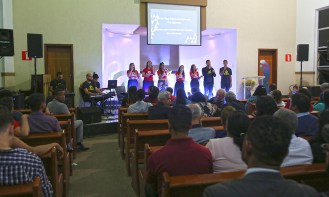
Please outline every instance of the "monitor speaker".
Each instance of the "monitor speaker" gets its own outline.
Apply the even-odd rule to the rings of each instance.
[[[28,33],[27,36],[28,55],[28,57],[33,58],[42,58],[43,56],[43,39],[42,34],[32,34]]]
[[[77,110],[77,119],[78,119],[82,120],[84,124],[88,124],[101,122],[101,110],[97,107],[78,107]]]
[[[308,61],[309,51],[309,44],[301,44],[297,45],[297,61]]]
[[[0,29],[0,56],[13,56],[14,54],[14,45],[13,34],[13,30],[9,29]]]

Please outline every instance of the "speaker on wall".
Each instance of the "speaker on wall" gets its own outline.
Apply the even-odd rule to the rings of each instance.
[[[28,57],[33,58],[42,58],[43,56],[43,39],[42,34],[34,34],[28,33],[27,36],[28,55]]]
[[[309,44],[301,44],[297,45],[297,61],[308,61],[309,51]]]
[[[0,56],[13,56],[14,54],[14,45],[13,34],[13,30],[9,29],[0,29]]]

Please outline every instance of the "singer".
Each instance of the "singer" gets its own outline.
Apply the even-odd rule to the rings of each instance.
[[[220,68],[219,73],[220,71],[221,81],[221,87],[223,90],[224,88],[227,93],[232,86],[232,70],[226,65],[228,65],[228,61],[227,60],[223,60],[223,64],[224,66]]]
[[[159,81],[158,79],[158,87],[160,92],[165,91],[167,82],[167,78],[168,70],[164,68],[165,66],[165,65],[162,61],[159,66],[159,70],[157,72]]]
[[[198,72],[195,64],[192,64],[190,70],[190,75],[191,79],[190,86],[192,91],[192,88],[196,88],[199,89],[199,79],[202,77],[199,77],[199,73]]]
[[[206,67],[202,68],[202,73],[204,77],[204,94],[207,98],[208,99],[213,97],[213,91],[214,81],[214,77],[216,77],[216,75],[215,71],[212,67],[211,65],[211,61],[210,60],[206,60]]]
[[[178,89],[183,89],[185,93],[184,84],[185,78],[184,65],[180,65],[178,70],[175,74],[176,76],[176,81],[175,85],[174,96],[176,96]]]
[[[135,65],[134,63],[130,63],[129,68],[129,70],[127,70],[128,82],[128,89],[132,86],[136,86],[137,90],[138,88],[138,83],[137,78],[139,78],[139,75],[137,70],[135,70]]]
[[[154,86],[154,83],[153,78],[154,72],[153,68],[152,63],[151,61],[147,61],[146,66],[142,71],[142,73],[141,71],[143,78],[144,76],[143,85],[143,90],[146,92],[148,92],[148,88],[151,86]]]

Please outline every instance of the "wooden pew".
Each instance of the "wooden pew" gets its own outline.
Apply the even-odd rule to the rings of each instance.
[[[128,129],[126,133],[125,150],[125,151],[126,170],[127,170],[129,176],[131,175],[130,168],[130,162],[131,162],[130,158],[131,154],[130,154],[133,147],[135,131],[136,129],[141,130],[147,131],[157,129],[168,129],[168,121],[167,119],[155,120],[129,120],[131,119],[127,120]]]
[[[221,118],[219,117],[202,117],[201,120],[201,125],[204,127],[218,126],[222,126],[223,125],[221,121]]]
[[[118,136],[118,146],[121,147],[121,141],[120,136],[121,138],[122,124],[122,117],[123,113],[127,113],[128,108],[126,107],[119,107],[118,112],[118,124],[117,128]]]
[[[127,120],[144,120],[148,119],[148,114],[146,113],[123,113],[122,116],[122,123],[121,132],[119,138],[121,140],[120,144],[121,144],[120,148],[120,152],[123,159],[125,158],[125,143],[127,132]]]
[[[31,146],[35,146],[47,144],[52,143],[56,143],[60,144],[63,149],[64,153],[64,155],[61,161],[59,162],[62,167],[63,171],[64,183],[64,196],[67,196],[68,194],[69,185],[70,181],[70,166],[71,168],[70,159],[70,155],[67,151],[66,142],[66,137],[64,132],[52,132],[48,133],[30,133],[30,136],[19,138],[26,143]]]
[[[67,133],[66,137],[67,137],[68,140],[73,140],[72,144],[73,148],[73,158],[76,158],[77,143],[76,130],[74,125],[75,123],[75,114],[73,113],[69,113],[71,114],[54,114],[53,116],[57,118],[58,121],[66,121],[70,120],[71,125],[70,126],[70,127],[66,129]],[[61,124],[61,122],[60,122],[62,128],[65,126]]]
[[[162,197],[172,197],[181,196],[198,197],[202,196],[203,191],[207,186],[231,180],[240,178],[244,176],[245,171],[238,171],[234,172],[228,172],[209,174],[190,175],[182,176],[170,176],[165,171],[163,174],[162,193]],[[329,178],[325,170],[325,164],[309,164],[307,165],[293,166],[281,168],[281,175],[288,179],[292,179],[300,183],[303,183],[312,186],[320,192],[327,191],[328,189]]]
[[[22,112],[20,113],[24,114],[30,114],[31,113],[31,109],[19,109],[14,111]],[[71,113],[75,113],[76,115],[76,108],[69,108],[69,112]]]
[[[51,153],[50,158],[42,158],[43,164],[45,168],[47,174],[52,184],[54,193],[54,197],[62,197],[63,195],[63,185],[64,187],[63,173],[59,171],[58,167],[59,165],[58,163],[59,159],[58,157],[56,148],[54,147],[51,151]]]
[[[145,164],[144,163],[144,152],[145,144],[149,144],[151,146],[162,146],[171,138],[170,133],[168,129],[162,130],[155,130],[145,131],[137,130],[136,128],[135,132],[134,143],[134,147],[132,152],[131,153],[131,157],[132,161],[131,164],[132,184],[133,188],[135,191],[137,196],[141,195],[140,194],[139,187],[140,189],[139,178],[140,171],[139,165]]]
[[[41,197],[43,196],[40,177],[35,177],[33,181],[34,182],[24,184],[8,186],[0,186],[0,196],[3,197]]]
[[[64,121],[59,121],[59,123],[61,127],[64,131],[66,138],[66,144],[71,144],[72,147],[73,145],[73,141],[72,132],[71,134],[72,129],[71,128],[73,127],[71,123],[71,120],[68,120]],[[68,158],[70,158],[69,162],[70,166],[69,164],[70,174],[72,177],[73,173],[73,169],[72,165],[73,161],[73,157],[74,151],[77,151],[75,150],[74,149],[73,147],[73,154],[70,152],[68,152],[70,157]]]
[[[147,163],[149,158],[151,154],[157,151],[163,147],[164,146],[149,146],[149,144],[145,144],[144,149],[144,158],[143,156],[144,161],[144,165],[142,171],[139,171],[139,176],[140,190],[139,188],[140,193],[140,197],[145,197],[145,189],[144,191],[145,185],[145,175],[146,171],[148,168]]]

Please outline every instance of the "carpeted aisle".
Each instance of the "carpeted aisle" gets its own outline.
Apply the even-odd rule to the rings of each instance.
[[[134,197],[135,195],[131,186],[131,178],[126,175],[124,160],[121,159],[118,146],[117,138],[117,134],[111,134],[107,135],[101,135],[94,137],[85,139],[83,143],[91,148],[91,149],[85,152],[78,152],[77,158],[73,161],[79,165],[73,167],[73,175],[71,178],[71,185],[69,193],[69,197]]]

